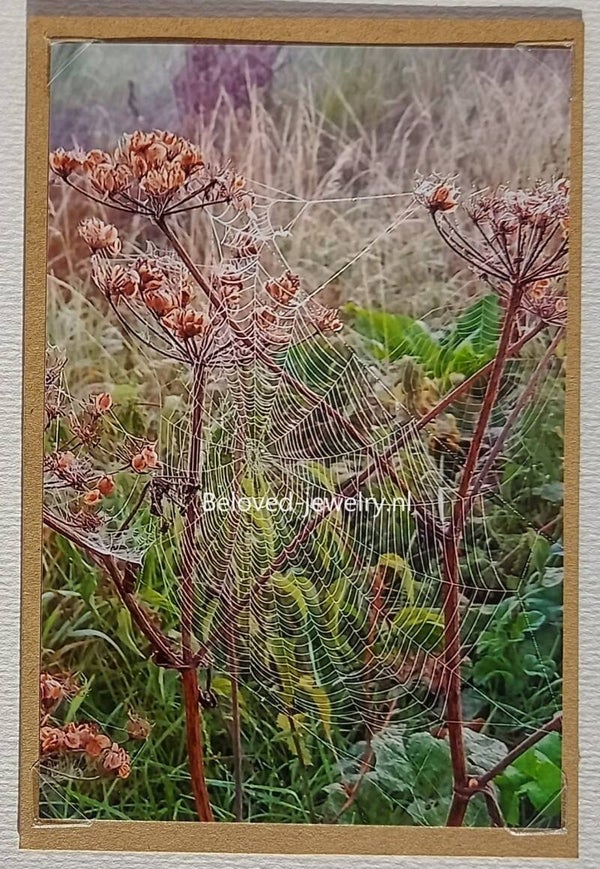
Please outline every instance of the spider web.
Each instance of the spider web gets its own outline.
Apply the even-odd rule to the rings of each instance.
[[[210,358],[201,477],[202,496],[209,499],[200,521],[202,561],[196,580],[194,627],[197,641],[207,646],[211,665],[248,682],[283,710],[322,714],[325,694],[332,718],[348,727],[359,718],[376,730],[391,701],[395,703],[395,719],[417,729],[427,718],[443,719],[443,665],[439,659],[441,576],[436,540],[424,516],[444,521],[456,496],[456,484],[431,457],[425,435],[417,435],[393,460],[394,481],[385,467],[377,467],[358,492],[360,509],[336,494],[388,450],[398,432],[410,429],[414,415],[393,393],[388,372],[366,354],[352,332],[328,336],[315,329],[319,293],[337,274],[350,268],[413,215],[414,205],[408,193],[392,194],[401,207],[391,221],[329,278],[297,294],[292,305],[275,305],[262,287],[290,266],[281,246],[307,209],[382,199],[378,196],[303,200],[274,191],[260,193],[252,213],[241,216],[229,208],[209,217],[216,256],[212,269],[221,275],[233,270],[243,277],[243,290],[236,321],[253,336],[250,346],[242,345],[225,322]],[[476,607],[495,602],[503,583],[486,530],[486,506],[480,498],[473,510],[479,512],[492,578],[471,565],[463,579],[463,619]],[[171,480],[186,476],[188,418],[184,415],[167,428],[165,473]],[[505,378],[504,395],[495,413],[496,422],[506,418],[519,396],[523,376],[520,363],[513,363]],[[387,569],[379,624],[373,624],[374,575],[382,563]],[[158,547],[178,549],[179,527],[157,540]],[[263,307],[277,314],[277,327],[262,325],[255,315]],[[257,252],[247,256],[233,254],[241,236],[251,241]],[[530,426],[553,398],[551,383],[528,422]],[[294,214],[279,230],[271,216],[284,205]],[[464,536],[467,548],[483,545],[470,523]],[[481,618],[465,631],[464,644],[468,645],[482,628]],[[525,433],[522,428],[507,441],[505,452],[509,456]],[[174,582],[162,590],[176,607],[179,593]],[[246,498],[257,502],[240,510],[232,501]],[[411,555],[417,549],[428,553],[420,566]],[[287,508],[264,509],[268,498]],[[520,710],[505,710],[521,725]],[[474,426],[476,406],[466,418]],[[211,506],[224,499],[224,510]]]
[[[319,293],[413,217],[415,207],[410,194],[304,200],[262,187],[252,211],[242,215],[230,208],[202,215],[210,224],[214,257],[210,263],[197,263],[203,274],[240,274],[243,286],[235,323],[252,337],[246,345],[224,320],[205,356],[207,372],[201,478],[202,509],[198,535],[202,558],[195,580],[194,631],[197,645],[207,647],[209,667],[228,673],[289,716],[301,712],[352,731],[360,720],[373,735],[398,726],[404,734],[444,722],[443,663],[440,656],[442,575],[437,541],[427,518],[445,521],[456,497],[457,481],[430,453],[426,432],[416,433],[414,412],[398,396],[396,373],[367,353],[363,339],[346,326],[342,334],[324,334],[314,324],[322,312]],[[399,201],[397,214],[330,276],[297,294],[291,305],[278,306],[263,288],[291,267],[284,250],[289,234],[310,208],[379,203],[382,198]],[[487,528],[487,501],[481,498],[471,508],[478,521],[466,523],[465,547],[482,551],[491,566],[485,575],[477,563],[462,571],[463,646],[468,647],[494,619],[494,606],[505,583]],[[165,506],[165,522],[155,522],[153,535],[142,534],[136,524],[124,532],[115,530],[139,495],[135,486],[106,531],[93,541],[103,551],[142,564],[148,549],[156,549],[165,565],[181,562],[182,517],[173,506]],[[161,417],[158,449],[162,463],[161,476],[175,486],[187,480],[190,419],[188,411]],[[561,383],[546,375],[524,424],[507,439],[500,462],[509,461],[526,434],[560,397]],[[519,398],[528,361],[510,363],[491,427],[501,425]],[[181,605],[176,570],[165,568],[160,593],[175,612]],[[162,381],[154,353],[147,350],[148,370],[165,398],[178,380]],[[520,730],[535,729],[519,709],[502,704],[503,714]],[[360,508],[338,493],[375,463],[375,468],[353,494]],[[477,418],[477,402],[464,414],[464,427],[472,429]],[[50,495],[57,510],[70,505],[63,490]],[[255,313],[263,308],[276,316],[276,325],[260,322]],[[477,688],[482,705],[500,706],[496,699]],[[399,433],[410,433],[405,449],[393,451]],[[280,227],[273,217],[284,207],[291,215]],[[244,509],[232,505],[235,498],[261,502]],[[338,751],[340,763],[355,761],[353,755]],[[241,238],[255,253],[239,254]],[[525,530],[529,521],[517,513],[516,519]],[[548,683],[557,705],[560,694]],[[213,505],[224,499],[223,511]]]

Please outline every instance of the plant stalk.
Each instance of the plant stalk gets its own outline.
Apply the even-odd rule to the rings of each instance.
[[[442,564],[444,577],[442,606],[444,619],[444,659],[446,670],[446,719],[451,756],[454,791],[446,826],[462,826],[470,797],[468,787],[463,731],[460,664],[462,655],[461,640],[459,547],[461,542],[467,515],[466,505],[468,494],[479,457],[483,441],[497,397],[508,354],[515,318],[523,291],[518,283],[512,289],[502,328],[497,352],[494,360],[478,420],[466,459],[451,517],[450,525],[442,549]]]
[[[183,697],[185,709],[188,762],[197,814],[200,821],[213,821],[213,816],[207,789],[202,741],[202,725],[200,707],[197,667],[194,662],[193,625],[195,594],[195,582],[200,556],[198,545],[198,527],[200,515],[198,487],[200,482],[202,455],[202,423],[205,377],[204,369],[197,364],[193,369],[193,381],[191,401],[191,418],[188,466],[189,501],[186,510],[182,544],[181,579],[181,630],[182,658],[187,667],[182,672]]]
[[[205,777],[203,748],[202,743],[202,724],[200,708],[198,700],[199,692],[197,669],[189,668],[181,671],[183,695],[185,711],[188,763],[196,809],[199,821],[210,822],[214,820]]]

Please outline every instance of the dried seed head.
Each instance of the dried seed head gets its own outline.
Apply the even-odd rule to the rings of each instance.
[[[140,291],[143,295],[148,292],[161,289],[168,283],[167,276],[165,272],[159,265],[157,260],[153,258],[142,258],[137,260],[134,267],[139,277]]]
[[[126,269],[119,265],[108,263],[104,260],[94,257],[92,264],[92,277],[97,287],[108,297],[133,297],[137,292],[140,285],[140,276],[134,269]]]
[[[147,740],[150,735],[152,728],[152,726],[148,720],[141,716],[130,711],[128,715],[127,732],[130,739],[141,741]]]
[[[90,731],[83,741],[83,749],[88,756],[93,759],[99,758],[103,752],[111,746],[111,740],[108,736],[90,728]]]
[[[45,725],[40,728],[40,752],[43,757],[59,753],[65,749],[65,735],[62,729],[58,727]]]
[[[325,310],[321,313],[314,316],[313,321],[318,330],[322,332],[337,332],[343,330],[343,324],[339,317],[338,312],[332,309],[330,310]]]
[[[177,300],[171,292],[163,289],[156,289],[144,293],[143,300],[148,309],[160,317],[164,317],[177,306]]]
[[[113,166],[112,164],[102,163],[93,167],[89,173],[90,181],[95,190],[104,195],[111,196],[127,191],[131,185],[132,180],[130,170],[124,166]]]
[[[97,167],[101,165],[111,166],[112,162],[112,158],[107,152],[97,149],[92,149],[84,155],[83,166],[84,171],[90,173]]]
[[[95,724],[70,722],[63,728],[64,736],[64,747],[71,751],[84,751],[91,736],[97,734],[97,727]]]
[[[94,506],[98,504],[102,499],[102,493],[98,488],[94,488],[85,493],[82,498],[83,502],[86,506]]]
[[[109,475],[105,475],[99,479],[96,487],[99,491],[103,497],[110,497],[114,493],[115,489],[115,484],[113,478]]]
[[[92,253],[102,251],[110,256],[117,256],[121,251],[122,247],[117,228],[111,224],[107,224],[97,218],[89,218],[84,220],[79,224],[78,231],[80,236],[90,249]]]
[[[78,691],[79,687],[73,678],[59,675],[53,675],[49,673],[40,673],[40,705],[43,712],[47,713],[51,711],[65,699],[75,695]]]
[[[420,179],[415,188],[415,195],[418,201],[427,207],[432,213],[439,212],[451,212],[457,209],[460,198],[460,190],[448,179],[443,179],[438,176],[430,176],[432,177]]]
[[[113,402],[112,397],[110,393],[104,392],[96,395],[94,400],[95,406],[96,411],[100,414],[106,413],[111,409]]]
[[[153,196],[165,196],[173,193],[183,186],[186,179],[185,173],[182,167],[178,165],[169,167],[163,166],[159,169],[150,169],[141,180],[140,185],[145,192]]]
[[[116,743],[114,742],[103,751],[101,758],[101,769],[106,773],[111,773],[115,774],[120,778],[127,778],[131,770],[131,760],[129,754]]]
[[[163,318],[163,324],[172,331],[178,337],[183,339],[196,337],[204,333],[207,326],[207,322],[205,316],[200,312],[190,309],[176,308]]]
[[[65,151],[63,148],[59,148],[51,153],[49,160],[50,166],[53,171],[64,179],[67,179],[73,172],[82,167],[84,160],[84,156],[83,152],[76,150]]]
[[[279,279],[268,281],[264,287],[267,293],[277,302],[283,305],[288,305],[295,296],[300,288],[300,277],[288,270]]]
[[[136,473],[144,473],[147,469],[147,463],[145,457],[140,453],[133,455],[131,462],[131,466]]]
[[[150,444],[142,448],[141,453],[146,463],[146,467],[150,469],[156,469],[159,463],[158,456],[156,449],[154,444]]]

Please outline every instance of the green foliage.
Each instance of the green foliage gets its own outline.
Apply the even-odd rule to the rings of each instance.
[[[490,294],[481,298],[463,313],[449,329],[435,334],[422,322],[414,320],[410,317],[378,310],[361,308],[353,304],[346,305],[344,310],[353,329],[366,339],[366,348],[375,358],[392,363],[409,356],[420,364],[426,375],[437,378],[445,386],[451,374],[467,377],[475,372],[493,357],[499,334],[500,310],[496,295]]]
[[[561,755],[562,741],[559,733],[551,733],[515,760],[495,781],[500,793],[500,804],[507,823],[512,826],[525,826],[543,821],[550,826],[560,826],[561,794],[563,786],[561,767]]]
[[[391,727],[373,737],[372,744],[374,752],[372,768],[361,777],[360,766],[365,744],[360,742],[353,748],[354,758],[341,764],[343,780],[352,786],[360,779],[361,784],[351,808],[341,816],[340,821],[346,823],[406,824],[444,827],[452,797],[452,780],[449,745],[446,740],[434,738],[429,732],[419,732],[408,735],[399,727]],[[466,732],[465,739],[468,764],[472,771],[490,767],[506,753],[506,746],[484,735]],[[471,826],[489,826],[489,818],[482,799],[477,797],[470,801],[465,824]],[[346,798],[346,793],[338,784],[328,787],[329,794],[327,812],[335,818]]]

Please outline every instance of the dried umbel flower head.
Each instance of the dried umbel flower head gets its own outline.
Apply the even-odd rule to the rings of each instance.
[[[564,276],[567,270],[568,236],[569,184],[564,178],[553,182],[538,181],[532,188],[515,190],[503,185],[492,191],[475,193],[464,202],[464,207],[457,212],[458,195],[448,181],[435,177],[420,180],[416,190],[417,199],[426,206],[439,233],[448,246],[458,255],[505,300],[514,293],[519,302],[528,287],[535,287],[534,294],[541,295],[544,282]]]
[[[74,150],[66,151],[62,148],[59,148],[50,154],[50,167],[55,173],[66,180],[73,172],[83,167],[85,156],[81,150]]]
[[[68,182],[89,196],[89,189],[98,194],[109,204],[122,210],[160,217],[177,211],[184,200],[186,210],[197,207],[202,208],[217,203],[228,203],[239,210],[251,210],[254,201],[243,177],[229,168],[211,167],[195,144],[173,133],[162,130],[143,131],[139,130],[124,137],[112,154],[96,149],[84,153],[66,152],[61,148],[50,155],[50,165],[53,171],[66,181],[75,171],[80,185],[74,185],[72,179]]]
[[[337,311],[324,309],[322,312],[313,316],[313,320],[314,324],[320,332],[326,333],[329,332],[340,332],[343,328],[343,324],[340,319]]]
[[[131,298],[135,296],[140,286],[140,278],[138,272],[133,269],[129,269],[117,264],[108,263],[104,260],[94,259],[92,266],[92,279],[100,291],[110,299],[114,299],[118,301],[119,297]]]
[[[131,466],[136,473],[143,473],[158,469],[160,465],[159,459],[155,444],[148,444],[143,447],[131,457]]]
[[[169,313],[163,320],[164,325],[174,333],[176,337],[183,339],[189,339],[201,335],[206,331],[207,325],[207,321],[205,315],[201,312],[190,309],[176,308]]]
[[[102,494],[100,490],[96,488],[90,490],[84,494],[82,499],[83,503],[87,506],[94,506],[98,504],[102,499]]]
[[[105,772],[114,774],[118,777],[124,779],[130,775],[131,769],[131,759],[127,751],[121,747],[114,741],[110,746],[103,751],[100,758],[101,769]]]
[[[86,722],[71,722],[62,727],[44,724],[40,729],[40,753],[43,758],[59,755],[81,755],[87,757],[89,761],[93,762],[99,772],[125,778],[129,776],[131,769],[131,760],[128,752],[100,731],[96,723]]]
[[[40,673],[40,706],[43,713],[48,713],[52,711],[64,700],[74,696],[79,692],[80,688],[74,677],[67,675],[54,675],[46,672]]]
[[[109,256],[116,256],[121,252],[122,247],[117,228],[111,224],[107,224],[97,218],[88,218],[80,222],[78,229],[79,234],[92,253],[102,252]]]
[[[164,317],[178,306],[176,297],[166,289],[157,289],[144,293],[143,300],[147,308],[159,317]]]
[[[300,277],[288,270],[278,279],[268,281],[265,285],[265,289],[271,298],[280,304],[287,305],[294,299],[300,288]]]
[[[415,197],[433,213],[438,212],[452,212],[457,208],[460,198],[460,191],[451,180],[442,178],[441,176],[434,175],[427,178],[420,178],[415,188]]]
[[[131,711],[128,714],[127,732],[130,739],[138,741],[146,741],[149,737],[152,730],[152,725],[147,719]]]
[[[110,497],[114,492],[116,487],[112,476],[108,475],[103,475],[99,480],[97,484],[97,488],[103,497]]]

